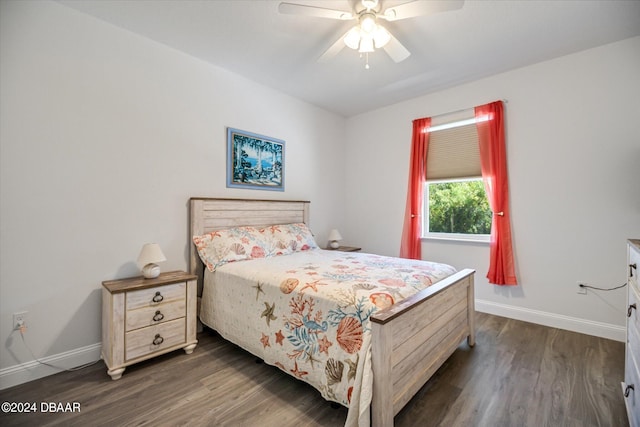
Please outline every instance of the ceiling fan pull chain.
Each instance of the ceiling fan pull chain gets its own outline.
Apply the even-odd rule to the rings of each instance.
[[[369,63],[368,61],[369,57],[369,53],[366,53],[365,56],[365,61],[366,61],[365,65],[365,69],[370,69]]]

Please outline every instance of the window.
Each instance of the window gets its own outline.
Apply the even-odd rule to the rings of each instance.
[[[425,187],[425,220],[424,229],[429,237],[436,237],[456,239],[488,240],[491,228],[492,215],[485,192],[482,178],[428,181]]]
[[[424,192],[424,237],[437,238],[488,241],[491,229],[492,213],[486,196],[481,174],[479,148],[476,121],[472,116],[474,111],[466,111],[467,117],[446,117],[438,123],[434,118],[431,128],[425,131],[430,132],[427,160],[427,179]]]

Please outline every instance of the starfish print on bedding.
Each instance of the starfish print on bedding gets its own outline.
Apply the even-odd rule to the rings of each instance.
[[[304,375],[308,375],[308,372],[306,371],[300,371],[298,367],[297,362],[295,362],[295,368],[292,370],[290,370],[291,373],[297,377],[302,379]]]
[[[271,306],[266,302],[264,302],[266,309],[262,312],[261,317],[266,317],[266,322],[269,327],[270,325],[270,321],[272,320],[276,320],[278,316],[274,316],[275,303],[274,302]]]
[[[258,300],[259,294],[262,292],[264,295],[265,293],[262,288],[263,284],[259,282],[258,282],[252,287],[257,289],[256,294],[256,301]]]
[[[307,349],[306,354],[308,358],[308,361],[311,363],[312,369],[315,368],[314,362],[320,362],[319,360],[314,358],[313,355],[309,349],[308,351]]]
[[[320,281],[321,280],[317,280],[315,281],[306,283],[305,286],[300,289],[300,292],[304,291],[305,289],[310,288],[314,290],[316,292],[318,292],[317,286],[322,285],[326,286],[328,284],[323,283],[319,283]]]
[[[276,343],[281,345],[281,346],[283,345],[283,341],[285,337],[282,333],[282,332],[280,329],[275,335],[276,339]]]
[[[269,336],[262,333],[262,337],[260,340],[263,345],[263,348],[265,348],[268,346],[270,346],[269,340]]]
[[[329,348],[333,343],[329,341],[326,337],[327,336],[323,336],[322,338],[318,340],[319,348],[319,352],[323,352],[328,355],[328,350]]]

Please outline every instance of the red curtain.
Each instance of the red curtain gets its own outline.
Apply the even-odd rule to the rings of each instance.
[[[475,107],[475,114],[478,133],[482,174],[486,192],[493,214],[490,245],[490,264],[487,276],[490,283],[501,285],[516,285],[515,267],[512,247],[506,153],[504,130],[503,104],[500,100],[492,103]]]
[[[422,118],[413,121],[412,149],[411,154],[407,198],[400,252],[400,257],[412,259],[421,259],[421,247],[422,219],[424,192],[424,187],[426,179],[426,163],[428,148],[429,134],[426,130],[431,125],[431,118]]]

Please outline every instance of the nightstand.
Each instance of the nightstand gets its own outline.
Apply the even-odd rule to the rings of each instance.
[[[329,247],[328,246],[327,250],[333,250],[347,252],[357,252],[361,250],[361,248],[360,247],[344,246],[339,246],[339,247],[334,249]]]
[[[196,333],[196,294],[197,290],[196,276],[180,271],[161,273],[157,278],[147,279],[142,276],[119,280],[102,281],[102,356],[108,369],[107,373],[115,380],[119,379],[127,366],[174,350],[182,348],[188,354],[192,353],[197,344]]]

